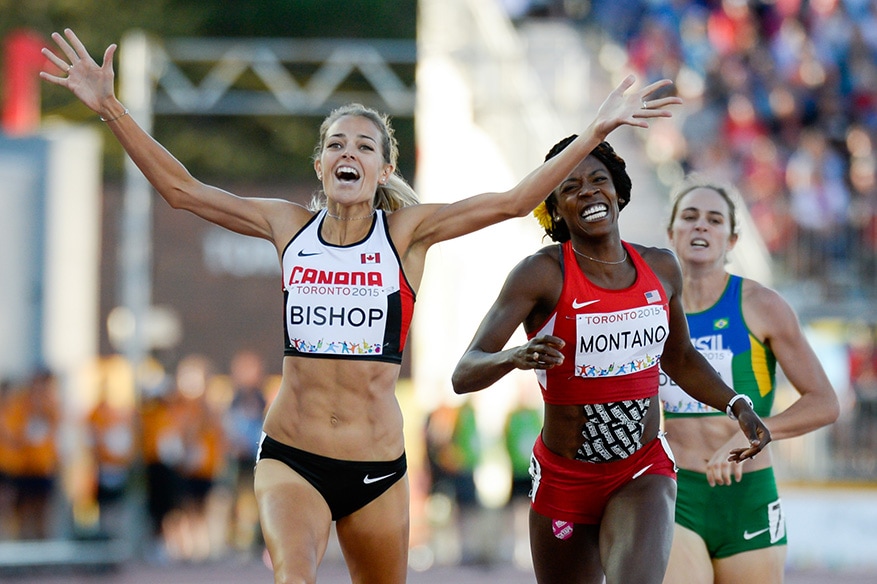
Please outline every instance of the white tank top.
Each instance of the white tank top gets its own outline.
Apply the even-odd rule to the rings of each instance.
[[[402,270],[401,263],[389,235],[384,212],[377,209],[370,231],[363,240],[350,245],[340,246],[327,243],[319,234],[327,212],[323,208],[292,239],[282,253],[282,271],[284,298],[285,355],[311,357],[377,360],[400,363],[413,312],[415,295]]]

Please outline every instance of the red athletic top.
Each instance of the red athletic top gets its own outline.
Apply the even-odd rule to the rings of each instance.
[[[631,245],[622,242],[637,270],[637,280],[628,289],[610,290],[593,285],[579,268],[570,241],[562,245],[564,283],[561,294],[554,311],[541,328],[528,338],[548,334],[565,339],[563,364],[550,369],[535,371],[546,403],[560,405],[600,404],[654,396],[658,393],[659,373],[658,365],[669,330],[668,317],[668,302],[662,283]]]

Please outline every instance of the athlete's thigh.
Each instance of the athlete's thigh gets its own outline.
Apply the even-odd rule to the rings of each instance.
[[[409,486],[407,475],[376,499],[352,514],[336,521],[336,529],[340,545],[350,572],[352,584],[402,584],[406,580],[409,540]]]
[[[664,579],[664,584],[713,584],[713,570],[711,558],[703,540],[696,532],[676,524],[674,528],[674,534],[668,566]]]
[[[331,526],[331,513],[323,497],[300,475],[281,462],[273,459],[265,459],[257,462],[254,483],[262,531],[272,562],[276,582],[299,581],[315,582],[318,567],[326,550]]]
[[[560,582],[575,584],[601,584],[603,580],[603,571],[599,556],[598,525],[574,524],[571,535],[564,539],[558,538],[554,533],[553,520],[536,512],[531,507],[529,523],[531,553],[537,584],[553,584]]]
[[[787,548],[784,544],[740,553],[726,558],[714,560],[715,584],[751,584],[755,582],[767,584],[781,584],[784,580],[784,570]]]
[[[601,557],[608,584],[635,582],[641,584],[662,582],[672,544],[676,487],[675,479],[660,474],[646,474],[631,481],[614,493],[607,504],[601,524],[600,543]]]

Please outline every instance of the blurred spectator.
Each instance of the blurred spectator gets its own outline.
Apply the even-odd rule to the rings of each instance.
[[[97,403],[88,413],[86,420],[87,434],[87,442],[96,470],[93,496],[98,508],[100,534],[111,537],[120,537],[125,535],[129,519],[125,512],[129,480],[136,453],[133,409],[114,402],[105,381],[100,387]]]
[[[811,278],[824,273],[826,265],[833,265],[827,260],[843,260],[848,253],[847,212],[850,202],[849,192],[845,183],[846,171],[844,160],[828,141],[823,131],[817,128],[807,128],[802,135],[800,145],[790,157],[786,172],[787,186],[790,192],[791,212],[798,229],[798,244],[797,273],[800,277]]]
[[[478,522],[480,504],[473,475],[481,457],[481,445],[474,408],[467,399],[458,406],[443,403],[428,416],[426,424],[426,450],[431,477],[430,504],[434,507],[447,508],[447,512],[437,524],[438,537],[451,547],[459,549],[447,553],[465,564],[481,561],[481,541],[476,541],[481,533],[473,524]],[[443,552],[438,549],[436,555],[441,559]]]
[[[744,161],[751,150],[753,142],[767,135],[768,129],[757,115],[755,106],[749,95],[741,92],[735,92],[729,96],[727,104],[727,113],[725,117],[722,132],[726,148],[730,148],[736,161]]]
[[[198,561],[219,556],[224,551],[225,529],[222,496],[215,489],[217,481],[224,469],[226,456],[225,436],[221,414],[210,399],[209,386],[213,371],[212,365],[208,359],[199,355],[190,355],[181,360],[176,369],[176,386],[182,411],[183,429],[182,433],[184,454],[179,469],[183,488],[179,512],[174,512],[174,524],[173,533],[176,541],[172,551],[182,559]]]
[[[681,15],[679,38],[683,63],[695,73],[701,77],[705,77],[708,69],[715,56],[716,49],[709,41],[707,34],[707,24],[708,12],[706,8],[701,6],[696,6]]]
[[[601,30],[604,30],[621,42],[625,44],[635,35],[645,13],[647,1],[643,0],[629,0],[622,2],[592,2],[591,17]]]
[[[513,562],[519,567],[528,568],[532,566],[529,543],[529,524],[530,493],[532,486],[532,479],[530,473],[531,455],[536,439],[541,432],[543,416],[541,395],[537,385],[531,382],[521,382],[518,400],[506,418],[503,435],[506,452],[509,458],[511,475],[509,499],[507,507],[511,521],[507,533],[513,537]]]
[[[855,398],[852,413],[849,450],[848,455],[857,473],[867,477],[873,477],[877,467],[877,324],[870,324],[866,335],[862,335],[850,348],[850,379]]]
[[[172,527],[170,519],[173,511],[180,510],[183,482],[179,469],[185,457],[183,437],[186,420],[179,396],[170,377],[163,375],[144,388],[140,412],[142,436],[141,440],[146,479],[147,504],[153,541],[147,556],[150,561],[162,563],[170,559],[169,550]]]
[[[14,454],[9,470],[14,493],[12,530],[18,539],[48,539],[51,535],[51,506],[58,476],[59,462],[57,443],[61,414],[56,375],[45,368],[36,372],[26,386],[9,397],[3,412],[2,426],[6,429],[10,449]]]
[[[264,364],[261,356],[250,350],[240,350],[234,354],[230,364],[230,373],[233,390],[232,402],[225,414],[225,427],[227,432],[229,463],[232,480],[233,502],[230,531],[231,543],[237,550],[261,552],[261,533],[253,483],[255,459],[262,430],[262,425],[267,403],[265,396],[265,377]]]
[[[676,34],[669,29],[666,23],[657,19],[645,21],[637,36],[631,40],[628,49],[628,54],[632,65],[645,76],[641,82],[650,83],[665,78],[674,79],[678,74],[681,64],[680,50],[676,42]]]
[[[877,273],[877,154],[874,143],[865,128],[860,125],[853,125],[847,133],[847,148],[851,155],[850,170],[852,201],[851,215],[856,238],[854,246],[859,251],[858,260],[858,272],[863,282],[873,281]]]
[[[16,389],[13,383],[7,379],[2,379],[0,383],[0,540],[13,539],[17,532],[14,510],[15,490],[12,478],[16,470],[20,457],[13,444],[13,437],[7,422],[7,410],[12,394]]]

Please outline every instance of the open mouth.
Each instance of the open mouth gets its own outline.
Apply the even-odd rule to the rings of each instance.
[[[345,182],[354,182],[360,178],[360,174],[355,168],[348,166],[341,166],[336,169],[335,174],[336,178],[340,181]]]
[[[694,247],[698,247],[705,248],[709,247],[709,245],[707,241],[701,238],[696,238],[691,241],[691,246]]]
[[[586,207],[582,212],[580,217],[587,222],[592,222],[604,219],[609,216],[607,204],[599,203]]]

